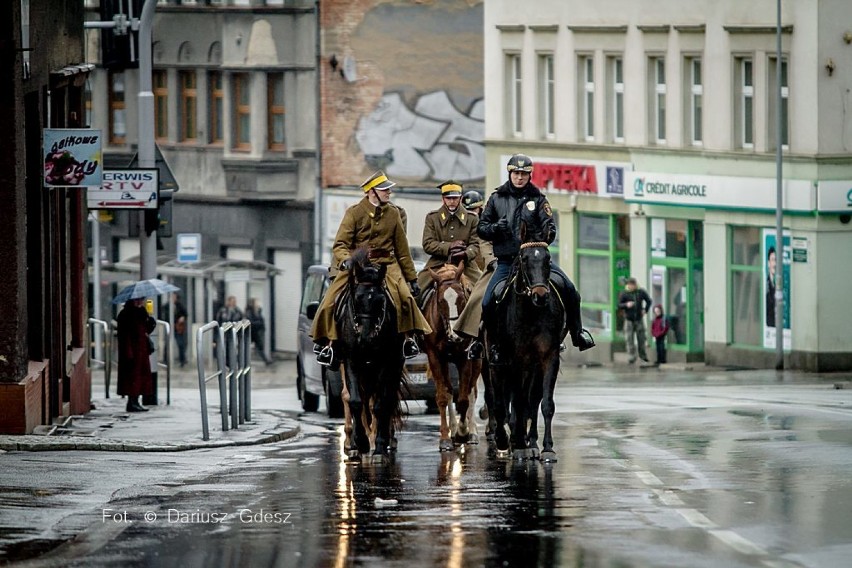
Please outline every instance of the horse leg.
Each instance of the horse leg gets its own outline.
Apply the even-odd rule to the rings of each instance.
[[[491,378],[490,367],[486,364],[481,365],[481,373],[483,381],[484,390],[483,394],[484,398],[484,408],[486,412],[486,416],[482,417],[480,411],[480,417],[487,421],[485,430],[486,438],[490,448],[495,442],[496,423],[493,411],[489,410],[494,408],[494,388]]]
[[[471,406],[470,401],[470,394],[473,389],[473,383],[477,378],[473,373],[471,362],[465,358],[458,358],[459,363],[458,366],[460,378],[459,383],[459,394],[456,403],[456,410],[460,420],[454,439],[455,443],[459,444],[469,442],[471,434],[470,431],[469,410]]]
[[[430,345],[428,352],[428,363],[435,386],[435,400],[439,410],[440,416],[440,430],[439,451],[452,451],[453,445],[450,436],[450,429],[447,414],[451,396],[449,388],[448,371],[437,354],[435,349]]]
[[[388,369],[383,369],[377,375],[378,387],[373,396],[372,412],[375,425],[375,444],[372,461],[376,463],[384,463],[390,456],[390,447],[393,429],[392,425],[395,413],[399,406],[399,392],[401,368],[396,377],[390,376]]]
[[[471,383],[471,389],[468,397],[469,403],[465,419],[469,429],[469,444],[479,444],[479,437],[478,426],[475,417],[475,403],[478,397],[478,388],[477,384],[481,365],[478,361],[470,361],[471,374],[472,378]]]
[[[362,404],[357,382],[350,366],[347,361],[342,367],[343,390],[342,397],[344,403],[345,433],[345,452],[349,461],[360,461],[361,449],[363,441],[359,439],[363,430],[362,419]]]
[[[542,390],[541,369],[536,369],[535,374],[532,378],[529,391],[528,418],[527,446],[529,459],[538,459],[539,455],[538,438],[538,420],[539,408],[542,398]]]
[[[558,352],[550,360],[545,368],[543,376],[543,399],[541,404],[542,412],[544,418],[545,430],[543,444],[543,449],[540,459],[544,462],[552,463],[557,461],[557,456],[553,449],[552,428],[552,421],[555,411],[554,393],[560,362]]]
[[[507,457],[510,447],[510,443],[506,427],[508,406],[508,397],[506,392],[507,374],[506,370],[491,366],[490,371],[492,380],[494,384],[493,389],[493,408],[489,402],[489,410],[493,410],[495,425],[494,429],[496,457]]]
[[[517,378],[514,382],[512,405],[511,406],[514,420],[511,428],[512,432],[512,436],[511,440],[513,452],[513,458],[518,461],[529,459],[527,447],[527,435],[529,407],[529,393],[528,389],[529,371],[518,369],[519,373],[515,375]]]

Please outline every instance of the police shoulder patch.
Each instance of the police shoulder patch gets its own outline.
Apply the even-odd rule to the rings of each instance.
[[[545,202],[543,206],[544,211],[545,213],[548,217],[552,217],[552,210],[549,204],[549,202]]]
[[[534,211],[536,207],[536,205],[534,201],[531,200],[526,202],[526,208],[530,211]]]

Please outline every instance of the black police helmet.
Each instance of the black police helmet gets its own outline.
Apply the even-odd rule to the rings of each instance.
[[[479,208],[484,206],[484,199],[481,193],[475,190],[471,190],[464,193],[462,200],[462,204],[465,209],[470,210]]]
[[[509,160],[507,164],[507,171],[511,173],[512,171],[533,172],[533,162],[529,156],[522,154],[514,154]]]

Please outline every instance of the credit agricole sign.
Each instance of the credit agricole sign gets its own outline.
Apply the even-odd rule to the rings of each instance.
[[[774,211],[776,206],[776,180],[772,178],[750,178],[726,176],[708,176],[685,174],[668,174],[627,171],[625,175],[625,201],[633,203],[687,206],[717,209],[732,209]],[[816,201],[814,184],[806,180],[784,180],[783,185],[783,207],[785,211],[811,212],[815,210]]]

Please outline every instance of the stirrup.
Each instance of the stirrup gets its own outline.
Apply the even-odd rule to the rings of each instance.
[[[313,353],[318,354],[324,349],[325,345],[318,343],[314,343],[313,346]]]
[[[404,358],[409,359],[415,357],[420,354],[420,350],[416,342],[413,338],[409,337],[405,339],[402,347]]]
[[[478,339],[473,339],[467,349],[467,358],[470,360],[479,360],[483,359],[484,349],[482,342]]]
[[[330,366],[334,357],[334,353],[333,349],[330,344],[325,346],[321,348],[316,358],[318,363],[323,366]]]

